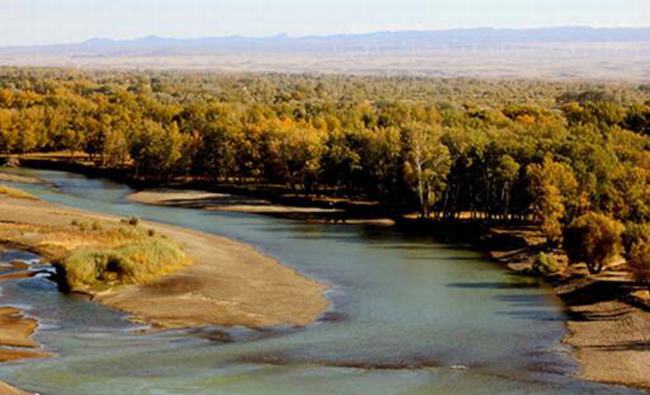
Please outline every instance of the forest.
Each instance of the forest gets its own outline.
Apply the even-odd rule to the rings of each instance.
[[[372,77],[329,75],[228,74],[165,72],[98,72],[51,69],[1,68],[0,73],[0,151],[14,159],[31,152],[82,152],[98,166],[129,172],[136,178],[162,183],[179,178],[198,178],[212,183],[263,184],[283,185],[293,193],[306,196],[321,195],[376,200],[404,213],[417,212],[423,219],[453,221],[468,217],[480,221],[528,223],[538,225],[547,240],[549,250],[562,247],[573,262],[585,262],[594,274],[621,255],[641,282],[650,280],[650,85],[522,80],[435,79],[414,77]]]

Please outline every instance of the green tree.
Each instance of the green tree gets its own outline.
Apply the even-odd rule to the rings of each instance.
[[[619,222],[603,214],[592,212],[588,212],[575,220],[565,229],[564,236],[564,247],[571,262],[574,263],[586,263],[590,272],[595,274],[601,272],[605,266],[618,256],[622,251],[622,242],[621,237],[625,227]]]
[[[568,204],[577,204],[576,197],[578,185],[571,169],[567,165],[553,161],[551,156],[547,155],[541,164],[528,165],[527,172],[530,182],[530,192],[532,199],[533,214],[541,224],[541,228],[550,245],[558,245],[561,241],[562,236],[563,222],[566,218]]]
[[[411,187],[418,197],[421,217],[424,219],[429,217],[431,206],[436,202],[445,186],[446,179],[451,167],[451,158],[448,148],[441,143],[442,132],[439,127],[432,127],[428,125],[412,123],[406,128],[406,148],[408,152],[404,168],[405,180]]]
[[[645,284],[650,287],[650,241],[642,240],[633,245],[630,251],[628,259],[628,264],[635,279],[639,282]]]
[[[143,123],[142,127],[135,135],[130,147],[130,153],[136,165],[136,176],[147,176],[160,179],[171,177],[171,173],[180,158],[183,141],[178,128],[174,122],[166,128],[156,122],[147,120]]]
[[[9,154],[14,152],[14,148],[16,144],[16,134],[14,130],[15,126],[15,121],[16,111],[14,110],[0,109],[0,148],[5,154]]]
[[[501,190],[501,196],[500,198],[503,209],[504,219],[508,219],[510,212],[510,206],[512,194],[512,190],[519,176],[519,172],[521,167],[517,161],[509,155],[502,155],[499,160],[495,171],[498,184]]]
[[[302,190],[306,195],[312,193],[319,180],[321,169],[321,161],[326,149],[325,140],[325,136],[323,132],[307,125],[301,124],[292,125],[287,124],[277,131],[274,149],[278,162],[279,168],[283,177],[288,183],[294,191]]]
[[[622,237],[623,247],[625,252],[625,256],[628,265],[633,275],[637,281],[650,285],[650,223],[627,223]]]

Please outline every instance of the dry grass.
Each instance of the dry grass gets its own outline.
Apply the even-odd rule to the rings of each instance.
[[[163,235],[141,226],[129,224],[129,221],[85,221],[73,220],[70,224],[61,226],[31,225],[11,223],[0,224],[0,241],[14,244],[34,251],[53,260],[61,275],[60,278],[71,291],[94,291],[127,284],[147,284],[165,275],[170,274],[189,264],[190,260],[177,243]]]
[[[9,197],[18,199],[35,200],[39,200],[37,197],[19,189],[7,186],[3,184],[0,184],[0,194]]]
[[[97,290],[115,286],[131,284],[148,284],[163,276],[174,272],[189,264],[190,260],[177,243],[163,235],[158,235],[150,230],[139,226],[137,221],[131,220],[112,222],[72,223],[71,226],[77,230],[56,235],[55,241],[51,239],[46,243],[51,247],[58,242],[58,247],[66,249],[70,252],[57,261],[57,266],[64,275],[68,287],[72,290]]]
[[[148,284],[165,275],[170,274],[180,269],[189,263],[189,259],[181,249],[171,240],[149,235],[148,239],[135,240],[116,248],[99,248],[93,249],[85,248],[76,250],[57,265],[65,274],[67,284],[72,290],[99,289],[128,284]]]

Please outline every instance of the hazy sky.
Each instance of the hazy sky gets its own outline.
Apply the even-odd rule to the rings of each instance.
[[[282,33],[294,35],[353,33],[383,30],[427,30],[470,27],[531,27],[573,25],[608,26],[650,26],[650,0],[0,0],[0,45],[57,43],[80,41],[93,37],[130,38],[151,35],[178,37],[220,36],[235,34],[251,36],[272,35]]]

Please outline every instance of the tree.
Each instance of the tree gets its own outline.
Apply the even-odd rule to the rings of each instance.
[[[405,180],[411,187],[417,195],[420,207],[421,218],[425,219],[429,217],[431,207],[437,200],[440,192],[444,189],[446,179],[451,167],[451,158],[448,148],[441,143],[442,134],[439,128],[413,122],[406,130],[406,147],[408,151],[404,169]]]
[[[533,214],[541,224],[541,228],[550,245],[557,245],[561,242],[563,225],[567,211],[567,204],[577,204],[575,196],[578,188],[577,182],[571,168],[561,163],[555,162],[550,155],[547,155],[541,164],[528,165],[527,172],[530,182],[530,192],[532,199]]]
[[[14,152],[14,148],[16,143],[16,136],[14,132],[15,122],[15,110],[10,110],[0,109],[0,150],[7,154]]]
[[[182,145],[183,144],[182,137],[175,123],[165,128],[156,122],[147,120],[143,124],[141,129],[134,137],[131,143],[130,152],[131,156],[136,164],[136,175],[141,176],[148,176],[160,179],[171,177],[175,165],[180,158]]]
[[[634,277],[638,282],[646,284],[650,286],[650,223],[627,223],[622,238],[623,246],[627,263]]]
[[[321,168],[321,160],[326,149],[325,140],[325,136],[323,132],[307,125],[301,124],[289,125],[277,131],[276,140],[274,147],[279,166],[286,180],[294,191],[298,191],[300,186],[305,195],[312,193],[319,179]]]
[[[624,122],[624,126],[628,129],[637,133],[648,135],[650,135],[650,105],[644,105],[636,104],[629,109],[626,117]]]
[[[512,191],[514,185],[518,178],[521,166],[516,161],[516,160],[509,155],[504,155],[500,157],[496,170],[496,177],[501,189],[501,201],[505,218],[507,220],[510,213],[510,206]]]
[[[16,121],[13,130],[14,135],[12,139],[14,142],[13,150],[17,153],[21,154],[30,152],[36,149],[39,145],[39,138],[44,135],[43,130],[45,126],[43,120],[43,112],[41,108],[37,107],[32,107],[21,111],[17,114]]]
[[[622,252],[622,242],[621,238],[624,228],[621,223],[603,214],[592,212],[588,212],[571,223],[566,229],[564,233],[564,247],[571,262],[574,263],[586,263],[589,270],[592,274],[600,273],[606,265]]]
[[[633,245],[629,254],[628,261],[628,265],[630,268],[635,279],[639,282],[648,285],[650,288],[650,241],[642,240]]]
[[[129,144],[127,138],[124,133],[120,133],[119,131],[109,130],[105,136],[102,146],[102,154],[103,164],[111,167],[122,166],[127,161],[129,154]]]
[[[329,136],[326,144],[327,148],[324,154],[322,163],[323,173],[323,181],[335,186],[337,192],[344,188],[348,193],[360,185],[355,185],[360,176],[358,175],[362,169],[361,162],[361,150],[362,142],[357,133],[345,132],[338,130],[334,130]]]
[[[202,131],[197,153],[196,163],[198,163],[200,168],[203,173],[207,173],[212,180],[226,179],[229,175],[233,173],[236,166],[236,160],[235,156],[236,152],[236,144],[234,136],[237,128],[231,128],[225,120],[220,119],[208,124],[206,128]]]
[[[374,130],[364,130],[361,132],[363,141],[361,160],[363,189],[371,196],[383,200],[390,201],[396,199],[396,195],[400,195],[404,190],[400,188],[404,177],[402,168],[403,162],[403,146],[400,131],[397,127],[387,127]]]

